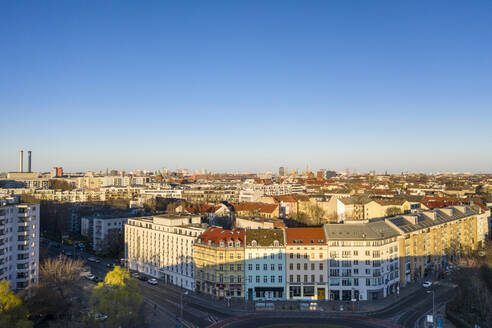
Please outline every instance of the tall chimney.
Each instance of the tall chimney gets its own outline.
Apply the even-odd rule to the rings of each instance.
[[[23,172],[23,150],[20,150],[19,155],[19,172]]]
[[[32,152],[30,151],[28,151],[28,172],[31,173],[31,156]]]

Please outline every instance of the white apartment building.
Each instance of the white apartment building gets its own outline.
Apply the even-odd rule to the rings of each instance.
[[[104,250],[104,246],[107,241],[108,236],[112,233],[122,234],[124,226],[128,222],[128,218],[94,218],[93,221],[92,237],[93,245],[93,249],[99,252]]]
[[[399,239],[399,232],[383,221],[374,222],[335,224],[326,224],[324,228],[328,244],[329,260],[329,300],[342,300],[346,301],[357,300],[371,300],[383,298],[391,294],[396,293],[399,287],[399,255],[398,251]]]
[[[129,219],[125,227],[125,257],[127,261],[128,268],[163,280],[168,283],[174,284],[193,291],[195,287],[193,246],[198,236],[203,233],[207,228],[201,224],[201,218],[197,216],[160,215],[158,216]]]
[[[28,204],[20,203],[17,196],[0,197],[0,280],[5,279],[9,281],[13,290],[18,290],[26,288],[38,282],[39,268],[39,222],[40,204]]]

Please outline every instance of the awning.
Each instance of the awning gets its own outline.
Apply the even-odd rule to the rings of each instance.
[[[282,287],[254,287],[255,291],[275,291],[280,292],[284,291],[284,288]]]

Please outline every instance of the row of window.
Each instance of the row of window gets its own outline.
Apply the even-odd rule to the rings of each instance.
[[[282,271],[283,269],[283,265],[281,264],[277,264],[278,271]],[[263,271],[268,271],[268,264],[263,264]],[[248,264],[248,269],[249,271],[253,271],[253,264]],[[271,271],[275,271],[275,264],[270,264],[270,269]],[[260,270],[260,264],[256,264],[255,267],[256,271]]]

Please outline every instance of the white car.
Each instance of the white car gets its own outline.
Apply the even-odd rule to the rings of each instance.
[[[91,262],[96,262],[97,259],[93,257],[90,257],[86,259]]]
[[[152,285],[157,285],[157,283],[158,283],[156,279],[149,279],[147,282]]]
[[[85,278],[89,280],[91,280],[95,279],[95,275],[94,275],[91,273],[85,276]]]
[[[426,281],[421,285],[425,288],[428,288],[432,286],[432,282],[428,281]]]

